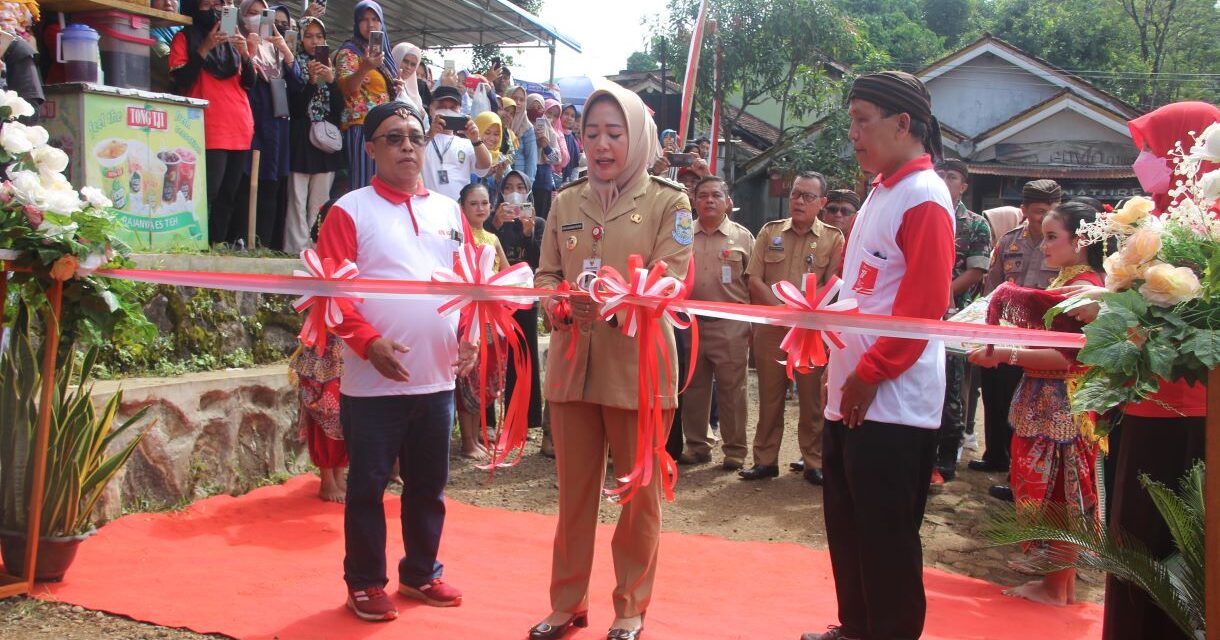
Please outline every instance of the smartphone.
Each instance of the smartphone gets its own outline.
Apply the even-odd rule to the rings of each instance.
[[[531,218],[535,216],[534,208],[534,204],[527,202],[520,205],[520,209],[517,217]]]
[[[316,61],[326,66],[330,66],[330,45],[322,44],[315,47],[313,57]]]
[[[456,67],[455,66],[455,60],[444,60],[444,69],[447,71],[455,71]]]
[[[285,42],[291,51],[296,51],[298,42],[298,31],[290,29],[283,34]]]
[[[276,34],[274,23],[276,11],[272,9],[266,9],[261,13],[258,33],[261,38],[270,38]]]
[[[453,116],[441,115],[446,130],[455,131],[465,131],[465,130],[469,121],[469,116]]]
[[[671,167],[683,168],[692,166],[695,158],[693,153],[687,153],[667,152],[666,157],[667,161]]]
[[[367,55],[371,57],[375,57],[384,53],[384,32],[380,31],[370,31],[369,40],[367,51]]]
[[[220,25],[220,32],[232,36],[237,35],[237,7],[230,5],[224,5],[222,8],[222,15]]]

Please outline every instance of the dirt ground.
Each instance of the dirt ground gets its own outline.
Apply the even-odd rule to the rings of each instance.
[[[721,453],[715,451],[712,464],[681,468],[675,502],[664,506],[664,530],[713,535],[734,540],[789,541],[820,549],[826,547],[821,488],[806,483],[799,474],[786,472],[787,462],[798,460],[795,429],[796,404],[789,402],[788,422],[781,452],[783,475],[776,480],[743,482],[733,473],[720,471]],[[962,453],[957,479],[930,498],[922,531],[926,565],[950,572],[973,576],[1004,585],[1017,584],[1028,579],[1008,569],[1005,563],[1018,555],[1014,549],[989,547],[979,533],[992,511],[1008,506],[987,496],[987,488],[1005,478],[966,470],[966,461],[978,457],[979,451],[969,448]],[[221,637],[150,625],[71,605],[18,598],[0,601],[0,637],[10,640],[133,640],[158,639],[183,640]],[[528,455],[515,469],[499,472],[490,484],[485,473],[454,452],[448,498],[473,505],[555,514],[558,494],[551,460],[537,454],[541,435],[532,432]],[[1100,602],[1104,592],[1103,575],[1086,573],[1079,578],[1078,595],[1086,601]],[[756,386],[751,376],[749,439],[754,434]],[[602,511],[602,522],[614,522],[618,509],[607,505]],[[981,423],[976,430],[982,448]]]

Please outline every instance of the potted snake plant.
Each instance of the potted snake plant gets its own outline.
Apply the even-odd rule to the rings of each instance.
[[[91,347],[78,366],[75,357],[64,357],[57,370],[45,477],[41,529],[35,573],[36,581],[60,582],[74,558],[78,544],[94,532],[92,514],[106,486],[131,455],[142,438],[142,432],[120,447],[115,443],[144,417],[144,408],[120,423],[115,418],[122,401],[122,391],[116,392],[98,413],[91,400],[91,371],[100,349]],[[31,458],[38,411],[35,402],[41,383],[39,360],[30,338],[30,311],[22,302],[10,334],[9,347],[0,360],[0,554],[9,573],[25,575],[27,510],[32,470]]]

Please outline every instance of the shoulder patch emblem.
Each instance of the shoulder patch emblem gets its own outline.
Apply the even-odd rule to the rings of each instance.
[[[676,212],[674,229],[672,235],[673,239],[679,244],[684,246],[689,245],[693,242],[693,216],[690,211],[682,210]]]

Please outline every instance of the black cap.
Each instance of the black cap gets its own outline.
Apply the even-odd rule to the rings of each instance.
[[[451,99],[457,102],[460,107],[461,103],[461,94],[457,88],[446,85],[442,85],[432,92],[432,103],[442,99]]]
[[[420,123],[421,129],[426,129],[423,118],[415,106],[406,102],[393,101],[376,106],[366,114],[363,124],[363,128],[366,139],[373,137],[381,124],[388,118],[394,116],[405,118],[414,118]]]

